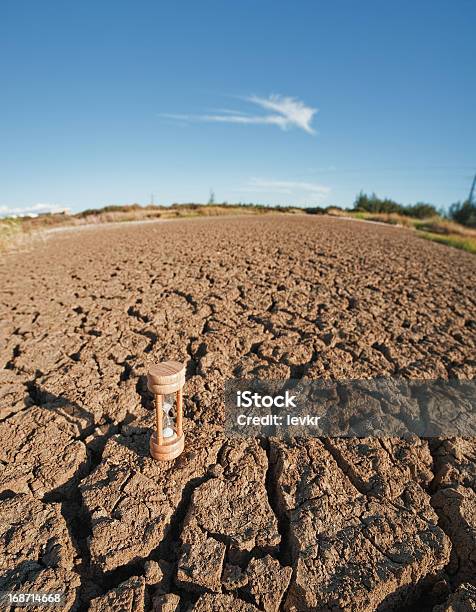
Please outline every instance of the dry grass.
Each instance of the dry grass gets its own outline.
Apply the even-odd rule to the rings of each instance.
[[[326,211],[328,215],[346,218],[344,217],[390,224],[393,225],[405,227],[414,227],[415,222],[416,220],[406,216],[395,213],[371,213],[360,211],[345,210],[334,208],[330,208]]]
[[[16,219],[5,219],[0,221],[0,250],[6,247],[6,245],[11,243],[14,238],[22,233],[22,224],[20,220]]]
[[[469,238],[476,238],[476,229],[469,228],[448,219],[437,216],[430,217],[426,219],[418,219],[396,213],[366,213],[358,212],[351,215],[359,218],[387,223],[400,226],[413,228],[419,231],[435,234],[448,235],[454,235]]]
[[[408,228],[416,231],[419,236],[425,239],[434,241],[472,253],[476,253],[476,229],[469,228],[461,225],[455,222],[438,216],[434,216],[427,219],[418,219],[396,213],[369,213],[361,211],[357,212],[331,208],[326,212],[333,216],[354,218],[369,221],[379,222]]]
[[[418,235],[425,239],[437,242],[475,254],[476,254],[476,238],[472,237],[468,237],[466,238],[459,235],[444,235],[436,233],[418,231]]]
[[[444,235],[454,235],[471,239],[471,238],[476,239],[476,229],[463,226],[453,221],[439,217],[435,217],[428,219],[415,222],[415,228],[420,231]]]

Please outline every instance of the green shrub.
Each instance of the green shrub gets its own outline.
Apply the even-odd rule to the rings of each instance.
[[[404,215],[420,219],[430,218],[431,217],[438,216],[438,212],[434,206],[428,203],[418,202],[418,203],[404,207],[402,211]]]
[[[436,216],[438,215],[436,208],[433,205],[421,202],[411,205],[402,205],[388,198],[381,199],[374,193],[370,196],[361,191],[356,198],[354,205],[354,211],[374,213],[388,213],[386,214],[396,213],[407,216],[421,219]]]
[[[452,220],[457,222],[468,227],[476,227],[476,204],[467,200],[463,202],[457,202],[451,205],[449,211],[449,216]]]
[[[402,212],[403,207],[399,204],[388,198],[382,199],[378,197],[374,192],[370,197],[361,191],[358,195],[354,203],[354,210],[375,213],[383,213]]]
[[[326,214],[326,209],[319,207],[307,207],[303,209],[306,214],[318,214],[316,215]]]

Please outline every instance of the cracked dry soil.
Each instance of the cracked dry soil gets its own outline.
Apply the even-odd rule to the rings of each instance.
[[[476,610],[476,443],[474,439],[313,439],[292,441],[227,439],[223,432],[223,383],[227,377],[296,378],[364,378],[396,374],[410,378],[474,378],[476,367],[476,257],[422,240],[406,230],[322,217],[268,215],[259,217],[185,220],[153,224],[103,228],[55,234],[27,252],[7,253],[1,267],[1,395],[0,536],[1,590],[65,590],[65,609],[130,611],[419,610]],[[187,361],[185,412],[186,450],[173,464],[155,462],[148,456],[148,437],[154,419],[144,380],[148,365],[169,358]]]

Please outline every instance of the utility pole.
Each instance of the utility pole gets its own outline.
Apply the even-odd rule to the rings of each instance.
[[[473,202],[473,198],[476,185],[476,173],[475,173],[469,195],[468,200],[471,205]]]
[[[150,198],[150,205],[153,206],[154,204],[154,193],[151,193]]]

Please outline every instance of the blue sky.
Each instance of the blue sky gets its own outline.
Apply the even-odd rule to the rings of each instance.
[[[6,0],[0,4],[0,212],[62,206],[77,210],[114,203],[148,203],[153,192],[157,203],[206,201],[212,188],[218,201],[350,206],[360,189],[405,202],[428,201],[442,207],[467,196],[476,164],[476,35],[476,3],[472,0],[290,2],[260,0],[177,2]]]

